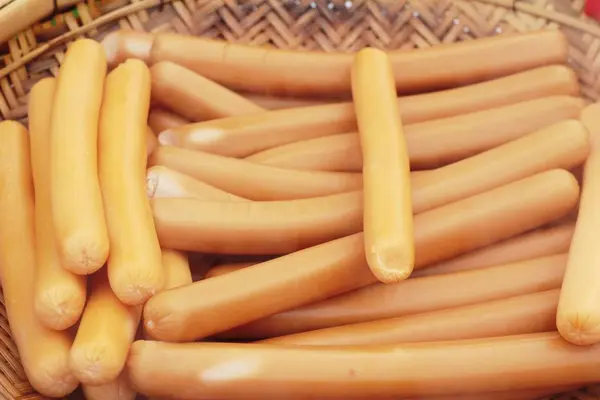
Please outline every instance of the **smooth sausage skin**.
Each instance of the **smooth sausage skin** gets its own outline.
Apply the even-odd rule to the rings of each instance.
[[[153,65],[151,69],[152,81],[152,95],[154,102],[169,109],[193,122],[222,118],[238,115],[243,115],[261,112],[265,110],[238,94],[180,65],[165,61]]]
[[[362,187],[362,178],[361,174],[326,172],[304,171],[295,171],[269,167],[242,160],[196,151],[169,146],[161,146],[151,157],[150,164],[166,166],[230,193],[251,200],[289,200],[323,196],[355,190]]]
[[[600,104],[593,104],[582,111],[581,120],[591,133],[592,150],[584,165],[581,197],[576,225],[569,253],[569,259],[562,289],[556,321],[558,329],[564,339],[574,344],[581,345],[590,345],[600,342],[600,310],[598,306],[600,302],[600,248],[596,243],[600,226],[600,214],[598,210],[598,202],[600,198]]]
[[[421,342],[507,336],[520,334],[552,331],[556,330],[555,319],[559,293],[559,288],[552,290],[474,304],[461,307],[442,309],[426,313],[348,325],[262,340],[261,343],[293,345],[320,345],[318,346],[393,344],[411,342]]]
[[[155,231],[151,208],[147,196],[146,185],[144,179],[147,161],[146,145],[147,121],[150,99],[150,74],[147,66],[139,60],[127,60],[111,72],[106,79],[99,129],[99,171],[100,185],[111,247],[107,265],[111,288],[123,303],[133,306],[142,304],[151,296],[164,286],[164,272],[161,260],[160,246]]]
[[[204,195],[188,195],[186,190],[176,190],[176,184],[165,183],[171,197],[193,197],[197,198],[154,198],[153,205],[155,223],[160,241],[165,246],[190,251],[225,254],[279,254],[291,252],[361,231],[363,224],[363,194],[355,192],[291,201],[278,201],[243,203],[200,201]],[[589,151],[588,131],[577,120],[567,120],[475,156],[441,168],[417,175],[411,182],[411,209],[417,214],[469,197],[551,168],[568,168],[583,163]],[[401,204],[398,199],[394,204]]]
[[[146,303],[144,317],[146,329],[155,339],[171,341],[191,340],[212,335],[255,320],[373,283],[375,279],[366,266],[362,233],[350,236],[297,252],[229,274],[199,282],[158,294]],[[415,219],[416,267],[420,268],[487,245],[543,225],[568,213],[578,200],[578,186],[572,175],[563,170],[553,170],[503,186],[497,189],[420,214]],[[487,235],[479,234],[491,225],[497,228]],[[527,217],[506,219],[507,212]]]
[[[236,262],[232,263],[228,263],[218,264],[209,269],[204,278],[206,279],[223,275],[243,269],[257,264],[256,262]]]
[[[52,218],[50,171],[50,121],[56,85],[56,81],[53,77],[39,81],[30,91],[28,119],[29,118],[30,153],[35,195],[35,207],[36,279],[34,298],[35,313],[42,323],[51,329],[63,330],[72,326],[79,320],[86,301],[86,277],[74,274],[64,268],[56,246],[56,241]]]
[[[151,63],[162,61],[171,61],[191,69],[232,89],[271,94],[321,95],[350,94],[350,71],[352,60],[352,54],[279,50],[229,43],[179,34],[159,34],[155,38],[151,53]],[[478,82],[545,65],[566,63],[568,44],[564,35],[557,31],[549,30],[525,34],[508,35],[434,47],[417,52],[411,51],[398,51],[390,52],[397,88],[401,93],[427,91]]]
[[[101,268],[107,260],[109,249],[109,242],[98,175],[98,127],[107,66],[105,56],[101,46],[96,41],[81,38],[70,45],[60,69],[53,105],[51,122],[50,171],[52,213],[58,248],[65,268],[77,274],[90,274]]]
[[[551,96],[446,118],[437,119],[405,126],[405,136],[412,169],[426,169],[437,168],[486,151],[566,119],[578,118],[583,106],[583,101],[579,98],[567,96]],[[276,167],[294,169],[351,172],[362,171],[362,154],[359,139],[356,133],[342,133],[334,135],[299,141],[272,148],[249,156],[247,160]]]
[[[203,200],[232,202],[233,201],[246,201],[246,199],[236,196],[177,171],[163,166],[153,166],[147,170],[146,175],[148,194],[150,198],[193,198]]]
[[[186,125],[163,132],[159,137],[162,143],[229,156],[244,157],[278,146],[299,141],[347,132],[356,131],[356,114],[352,103],[347,102],[245,115]],[[555,65],[524,72],[495,80],[461,88],[398,98],[398,105],[403,123],[410,124],[455,116],[549,96],[560,95],[575,96],[579,94],[579,86],[574,71],[564,66]]]
[[[31,173],[30,152],[28,133],[24,126],[14,121],[2,121],[0,125],[0,278],[2,282],[3,302],[6,308],[6,314],[15,344],[27,379],[35,390],[45,396],[61,398],[74,391],[78,385],[78,381],[69,369],[69,351],[73,340],[68,331],[56,331],[46,328],[35,315],[34,308],[35,262],[34,191]]]
[[[177,393],[185,399],[212,399],[217,398],[240,399],[256,398],[267,399],[289,398],[290,392],[299,398],[376,398],[380,396],[400,397],[463,394],[589,384],[600,380],[600,345],[583,349],[566,342],[555,332],[492,338],[382,346],[331,347],[285,346],[250,344],[198,343],[182,344],[138,341],[133,345],[128,368],[134,386],[143,393],[156,396],[168,395],[173,390],[170,384],[176,382],[187,390]]]
[[[532,231],[489,246],[428,267],[415,272],[414,276],[427,276],[480,268],[521,261],[569,252],[575,224],[570,222],[566,222],[556,226]]]
[[[187,124],[191,122],[182,117],[168,110],[163,109],[159,108],[152,108],[149,113],[148,120],[148,124],[154,132],[157,135],[166,130]]]
[[[566,254],[475,270],[458,272],[428,277],[410,279],[405,282],[393,284],[376,284],[323,301],[278,314],[219,335],[222,338],[261,339],[388,318],[400,317],[474,304],[558,288],[561,284],[566,263]]]
[[[396,104],[396,92],[391,63],[386,53],[380,50],[368,48],[360,51],[355,55],[351,71],[352,91],[363,158],[363,225],[365,253],[369,268],[380,281],[386,283],[397,282],[408,278],[413,270],[415,262],[414,228],[410,166],[403,126]]]

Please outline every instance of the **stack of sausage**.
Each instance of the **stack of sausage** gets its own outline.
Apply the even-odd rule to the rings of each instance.
[[[304,53],[234,45],[174,34],[112,33],[101,43],[83,38],[70,45],[57,78],[45,78],[30,93],[29,129],[11,120],[0,124],[0,274],[9,321],[26,374],[34,388],[48,397],[63,397],[81,385],[87,399],[133,399],[138,392],[155,399],[351,399],[530,399],[600,381],[600,287],[600,248],[595,242],[600,223],[600,105],[584,105],[574,72],[566,66],[567,44],[560,32],[547,31],[479,40],[418,51],[384,52],[369,48],[353,54]]]

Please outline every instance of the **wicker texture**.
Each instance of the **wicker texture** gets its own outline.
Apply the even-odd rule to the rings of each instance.
[[[520,32],[550,28],[563,30],[571,43],[570,62],[579,74],[583,95],[590,100],[600,100],[600,26],[580,16],[585,0],[481,0],[477,1],[445,0],[217,0],[130,0],[109,0],[99,6],[93,0],[78,5],[75,13],[62,14],[56,27],[49,24],[35,26],[10,41],[1,52],[0,61],[0,119],[26,119],[27,92],[38,79],[56,74],[68,42],[84,35],[100,39],[109,32],[120,28],[152,32],[175,32],[206,36],[230,41],[292,49],[308,49],[318,51],[353,51],[366,46],[394,49],[423,48],[440,44],[511,32]],[[0,399],[43,399],[30,388],[19,362],[16,347],[11,339],[3,301],[0,294]],[[600,388],[590,388],[554,398],[587,400],[600,398]]]

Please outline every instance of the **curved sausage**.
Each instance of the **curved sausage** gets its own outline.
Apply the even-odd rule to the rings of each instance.
[[[555,318],[560,288],[489,301],[480,302],[470,305],[453,308],[442,308],[431,312],[334,327],[267,339],[258,343],[320,346],[394,344],[412,342],[424,342],[506,336],[530,333],[555,331]],[[428,292],[422,295],[429,296]]]
[[[352,102],[273,111],[185,125],[165,131],[159,135],[161,143],[174,145],[228,156],[245,157],[270,148],[298,141],[356,130],[356,116]],[[579,89],[575,73],[567,67],[557,65],[524,72],[507,77],[461,88],[398,98],[398,105],[403,123],[408,124],[459,115],[553,95],[578,95]]]
[[[588,345],[600,342],[600,311],[598,307],[600,300],[600,250],[596,243],[598,231],[600,227],[600,213],[597,212],[598,202],[600,198],[600,104],[595,104],[588,107],[582,112],[581,119],[591,132],[592,150],[584,166],[581,198],[577,220],[569,253],[569,257],[560,299],[556,321],[558,330],[563,338],[574,344],[581,345]]]
[[[149,113],[148,120],[148,124],[155,133],[158,134],[166,130],[190,123],[191,122],[178,115],[170,111],[159,108],[152,108]]]
[[[142,304],[151,296],[164,286],[164,271],[161,261],[160,246],[156,234],[145,183],[140,177],[145,176],[146,160],[146,122],[150,99],[150,74],[147,66],[139,60],[127,60],[108,75],[105,86],[99,130],[99,177],[110,241],[111,249],[107,265],[110,284],[117,297],[124,303],[132,306]]]
[[[166,61],[154,64],[151,68],[152,82],[152,97],[155,102],[194,122],[262,112],[266,110],[238,94],[186,68],[171,62]]]
[[[50,186],[50,123],[52,106],[57,81],[53,78],[48,78],[40,81],[32,88],[29,98],[29,126],[31,167],[33,175],[35,197],[34,214],[35,218],[36,270],[34,297],[35,314],[43,324],[52,329],[63,330],[72,326],[79,320],[86,301],[86,278],[72,273],[64,268],[57,250],[52,220],[52,214]]]
[[[58,249],[65,268],[77,274],[88,274],[94,272],[103,266],[107,259],[109,251],[109,242],[98,176],[98,126],[106,69],[106,60],[100,43],[87,39],[80,39],[70,45],[60,69],[53,106],[51,124],[50,165],[51,199],[53,219]]]
[[[315,197],[351,191],[362,187],[362,178],[360,174],[326,172],[294,171],[269,167],[241,160],[169,146],[162,146],[154,152],[150,161],[150,165],[162,165],[176,170],[235,195],[252,200],[288,200]]]
[[[284,256],[236,272],[157,294],[147,302],[144,311],[145,326],[152,337],[161,340],[176,341],[191,340],[211,335],[257,319],[374,283],[376,279],[369,271],[365,261],[363,234],[357,234]],[[415,219],[416,267],[422,267],[495,242],[545,224],[566,214],[578,201],[578,186],[572,175],[563,170],[552,170],[419,215]],[[506,213],[513,213],[521,218],[506,219]],[[488,230],[489,225],[496,228],[492,231]]]
[[[102,43],[106,56],[109,67],[114,67],[128,59],[133,58],[148,62],[150,57],[150,52],[153,45],[154,35],[149,33],[127,30],[119,30],[121,31],[111,32],[103,39]]]
[[[418,314],[474,304],[547,290],[560,288],[566,264],[567,254],[560,254],[526,261],[473,270],[419,278],[412,278],[404,282],[392,284],[375,284],[317,303],[311,304],[268,317],[219,335],[220,338],[251,339],[268,338],[321,329]]]
[[[414,276],[427,276],[480,268],[507,263],[522,261],[530,259],[568,252],[570,247],[575,225],[576,224],[568,222],[556,226],[532,231],[489,246],[428,267],[415,272]]]
[[[316,95],[348,94],[350,90],[350,71],[352,60],[352,54],[279,50],[270,48],[241,45],[184,35],[165,33],[156,36],[151,52],[151,62],[170,61],[180,64],[232,89],[273,94]],[[544,65],[566,63],[568,46],[565,36],[557,31],[541,31],[527,34],[508,35],[434,47],[417,51],[396,51],[390,52],[397,88],[401,93],[433,90],[487,80]]]
[[[34,197],[31,173],[28,132],[22,125],[14,121],[5,121],[0,123],[0,275],[6,313],[13,339],[18,349],[20,357],[27,379],[35,390],[45,396],[56,397],[63,397],[74,391],[78,385],[78,381],[69,369],[69,350],[72,343],[72,336],[66,331],[55,331],[47,328],[39,321],[34,312],[35,264]]]
[[[583,107],[583,102],[580,98],[565,96],[551,96],[447,118],[443,118],[405,126],[405,136],[412,168],[437,168],[477,154],[516,139],[530,133],[566,119],[578,117]],[[245,158],[250,161],[281,168],[350,172],[362,171],[362,154],[359,139],[356,133],[344,133],[295,142],[269,149]]]
[[[70,353],[70,366],[72,371],[82,384],[95,386],[109,384],[117,379],[123,370],[130,347],[135,338],[141,314],[141,306],[128,306],[122,303],[115,295],[109,284],[108,277],[104,268],[93,275],[90,279],[90,294]]]
[[[386,53],[378,49],[369,48],[359,51],[356,55],[351,68],[352,91],[363,158],[363,228],[366,260],[371,271],[381,282],[387,283],[400,281],[410,277],[415,263],[413,210],[411,196],[411,186],[410,165],[400,115],[396,105],[396,93],[391,63]]]
[[[239,196],[233,195],[175,170],[162,166],[153,166],[147,170],[146,178],[149,196],[151,198],[195,198],[203,200],[222,201],[247,201]]]
[[[364,212],[362,192],[356,191],[334,195],[298,200],[243,203],[201,201],[191,198],[153,199],[153,210],[157,232],[162,245],[189,251],[224,254],[280,254],[287,253],[358,232],[362,229]],[[468,159],[419,175],[412,179],[412,211],[417,214],[490,190],[551,168],[567,168],[584,162],[589,150],[588,132],[579,121],[572,120],[559,123]],[[175,192],[175,196],[184,196],[185,192]]]
[[[133,345],[128,367],[133,384],[145,394],[159,396],[171,393],[173,381],[186,387],[185,398],[272,399],[289,398],[291,393],[298,398],[376,398],[380,396],[420,396],[461,394],[544,388],[555,386],[582,385],[600,380],[600,346],[589,347],[585,351],[564,341],[556,332],[550,332],[492,338],[426,343],[412,343],[390,346],[322,347],[219,343],[190,343],[182,344],[138,341]],[[509,365],[511,373],[506,374]]]

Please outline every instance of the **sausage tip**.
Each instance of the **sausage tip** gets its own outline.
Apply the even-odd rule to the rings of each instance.
[[[567,341],[573,344],[582,346],[594,344],[600,342],[600,321],[594,318],[588,313],[575,312],[565,316],[560,311],[557,315],[557,328],[561,336]]]
[[[166,146],[176,146],[179,144],[179,140],[178,135],[174,132],[170,130],[165,130],[158,135],[158,140],[161,145]]]

